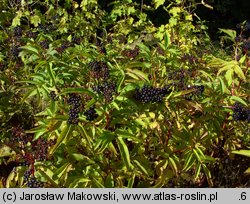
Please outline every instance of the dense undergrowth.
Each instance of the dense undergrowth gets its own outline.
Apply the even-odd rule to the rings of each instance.
[[[249,187],[250,145],[250,128],[249,57],[250,43],[248,39],[250,30],[248,21],[238,25],[235,31],[220,29],[222,36],[220,45],[214,45],[207,34],[205,23],[194,13],[198,2],[173,0],[167,4],[162,1],[154,0],[151,6],[137,3],[131,0],[125,0],[114,2],[108,15],[98,4],[97,0],[69,1],[41,1],[2,0],[1,4],[0,23],[0,126],[0,175],[2,187],[235,187]],[[145,10],[153,12],[162,4],[171,16],[167,24],[156,28],[148,19]],[[207,9],[211,9],[211,5],[203,4]]]

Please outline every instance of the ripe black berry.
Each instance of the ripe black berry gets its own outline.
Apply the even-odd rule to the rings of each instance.
[[[40,42],[40,46],[44,49],[48,49],[49,47],[49,41],[48,40],[44,40]]]
[[[15,58],[17,58],[19,54],[19,52],[22,50],[17,46],[12,46],[10,49],[10,55],[14,57]]]
[[[27,182],[27,186],[30,188],[42,188],[43,187],[43,183],[39,181],[33,176],[31,176]]]
[[[77,118],[79,118],[79,114],[81,110],[81,105],[82,105],[81,101],[81,97],[79,95],[72,93],[74,94],[70,94],[70,96],[67,102],[69,102],[67,103],[72,106],[70,108],[68,115],[69,113],[69,117],[67,122],[70,124],[78,124],[79,119]]]
[[[75,35],[72,39],[72,42],[75,44],[80,45],[82,40],[81,37],[76,37]]]
[[[93,90],[97,92],[98,93],[102,94],[106,102],[111,102],[113,99],[113,95],[115,94],[116,90],[116,84],[114,82],[106,81],[104,83],[93,88]]]
[[[97,113],[96,115],[95,107],[94,106],[90,107],[87,111],[84,112],[84,116],[86,116],[86,118],[88,121],[92,121],[98,117]]]
[[[165,95],[169,94],[171,91],[168,86],[161,88],[155,88],[151,86],[147,85],[145,85],[140,89],[138,88],[135,90],[134,97],[137,101],[139,101],[143,103],[156,102],[162,102],[163,99]]]
[[[58,100],[58,96],[56,95],[55,91],[51,91],[49,94],[49,97],[54,101]]]
[[[250,109],[249,109],[245,107],[241,104],[238,102],[236,102],[233,107],[233,120],[238,121],[245,121],[250,122]]]
[[[36,36],[37,38],[38,32],[27,31],[26,34],[27,37],[30,38],[34,38],[35,40]]]
[[[88,66],[90,69],[93,76],[98,79],[102,78],[103,79],[108,79],[109,77],[109,69],[107,63],[106,63],[102,61],[97,61],[95,60],[91,62],[88,65]]]
[[[14,28],[13,31],[13,35],[16,37],[21,37],[22,35],[22,31],[21,27],[18,26]]]

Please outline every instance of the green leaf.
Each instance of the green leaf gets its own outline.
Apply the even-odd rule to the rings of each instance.
[[[238,75],[240,79],[246,80],[246,78],[244,74],[244,73],[240,67],[240,65],[239,67],[238,65],[234,67],[234,72]]]
[[[183,171],[187,171],[192,167],[194,163],[193,162],[195,159],[194,155],[192,151],[191,150],[188,154],[188,156],[186,157],[183,169]]]
[[[47,70],[52,81],[52,85],[55,86],[56,84],[55,74],[52,68],[53,64],[50,62],[48,67]]]
[[[57,181],[59,180],[53,179],[47,174],[48,173],[39,168],[38,171],[39,174],[41,174],[41,176],[47,180],[47,182],[52,184],[54,188],[59,188],[59,184],[58,186]]]
[[[195,174],[195,178],[194,176],[195,180],[199,177],[199,176],[201,169],[201,163],[197,164]]]
[[[131,76],[137,76],[132,78],[138,79],[136,80],[143,79],[145,81],[149,82],[148,75],[137,69],[125,69],[129,72],[127,74]]]
[[[176,175],[178,171],[178,169],[176,163],[172,157],[169,157],[169,164],[175,173]]]
[[[116,141],[117,141],[118,146],[121,156],[122,159],[124,163],[128,170],[131,170],[132,166],[131,162],[130,161],[130,156],[128,148],[126,144],[123,140],[122,137],[118,136]]]
[[[15,17],[12,22],[12,26],[16,26],[21,25],[21,22],[20,21],[22,16],[22,12],[20,9],[18,12],[17,10],[17,15]]]
[[[164,37],[164,41],[165,49],[167,49],[170,43],[170,37],[169,33],[165,32]]]
[[[24,51],[25,51],[31,54],[35,54],[38,55],[39,53],[38,49],[34,46],[28,45],[24,46],[19,47]]]
[[[234,154],[236,154],[245,156],[250,157],[250,150],[236,150],[231,152]]]
[[[220,77],[218,77],[219,81],[220,81],[220,85],[221,93],[225,93],[227,89],[225,84],[222,78]]]
[[[202,167],[204,171],[208,182],[211,187],[213,184],[211,173],[210,171],[205,164],[202,164]]]
[[[147,170],[139,161],[135,160],[133,160],[133,161],[140,170],[144,175],[149,176],[149,174]]]
[[[40,25],[41,21],[41,20],[39,16],[38,15],[34,15],[30,17],[30,21],[32,25],[33,24],[36,28],[38,25],[39,23]]]
[[[80,183],[87,183],[91,181],[90,179],[86,178],[78,177],[80,178],[75,179],[74,181],[70,183],[69,188],[77,188]]]
[[[115,132],[117,135],[125,139],[131,139],[132,141],[141,142],[143,141],[139,138],[135,136],[133,135],[135,134],[132,134],[125,130],[117,129]]]
[[[96,179],[94,177],[92,181],[97,188],[105,188],[105,186]]]
[[[72,130],[72,125],[70,125],[66,124],[63,128],[63,129],[57,140],[57,142],[50,151],[49,154],[50,155],[52,155],[56,150],[62,143],[65,139],[66,138],[71,134]]]
[[[96,95],[91,91],[83,88],[68,88],[63,91],[61,92],[60,93],[59,95],[62,95],[70,93],[77,93],[86,94],[96,99]]]
[[[226,81],[227,79],[228,86],[232,86],[231,85],[233,81],[233,75],[234,71],[231,69],[227,71],[225,75]]]
[[[196,149],[193,149],[193,153],[194,153],[198,161],[201,162],[201,157],[198,153]]]
[[[250,174],[250,166],[244,173],[246,174]]]
[[[102,153],[108,146],[112,141],[113,140],[115,139],[115,135],[113,133],[105,132],[104,132],[102,136],[98,137],[97,142],[96,142],[94,147],[94,151],[96,151],[96,153]]]
[[[133,174],[132,177],[129,178],[127,187],[129,188],[133,188],[133,186],[135,178],[135,174]]]
[[[235,42],[235,38],[237,34],[235,30],[227,29],[219,29],[221,33],[227,34],[226,35],[224,38],[229,40],[233,42]]]
[[[114,183],[115,185],[114,180],[114,178],[112,173],[109,173],[107,177],[106,178],[104,186],[105,184],[105,188],[114,188]]]
[[[9,147],[4,145],[0,147],[0,158],[3,157],[9,157],[15,155],[15,152]]]
[[[242,99],[237,96],[231,96],[230,99],[231,100],[237,101],[238,102],[246,106],[247,106],[247,103]]]
[[[156,10],[157,8],[165,3],[165,0],[153,0],[153,3]]]
[[[56,179],[60,179],[60,178],[65,176],[65,174],[67,174],[70,167],[71,169],[72,164],[68,162],[66,163],[60,167],[60,168],[56,170],[52,178],[54,179],[58,178]]]

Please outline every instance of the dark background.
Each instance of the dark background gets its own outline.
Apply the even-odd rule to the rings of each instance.
[[[207,8],[200,4],[197,8],[196,13],[201,19],[206,21],[206,25],[208,26],[208,31],[211,37],[215,39],[218,37],[218,28],[227,28],[236,29],[236,25],[246,20],[250,21],[250,0],[203,0],[207,3],[212,6],[213,6],[213,10]],[[168,22],[168,14],[161,5],[156,11],[145,11],[148,15],[150,20],[154,23],[155,26],[159,26]],[[99,0],[99,3],[102,8],[108,12],[112,10],[112,0]],[[153,0],[143,0],[143,3],[147,5],[151,5]],[[142,0],[134,0],[140,4]],[[198,2],[196,3],[202,2],[197,0],[192,0]],[[167,6],[168,1],[164,2]]]

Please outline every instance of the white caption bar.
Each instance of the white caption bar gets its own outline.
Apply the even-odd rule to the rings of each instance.
[[[94,188],[84,189],[51,188],[47,189],[15,189],[0,189],[0,204],[8,204],[12,203],[23,204],[39,203],[54,204],[71,203],[69,204],[78,203],[90,204],[98,203],[137,204],[143,202],[143,204],[150,203],[159,204],[166,203],[164,204],[199,203],[199,204],[208,203],[214,204],[221,203],[235,203],[249,203],[250,199],[250,189],[248,188],[193,188],[162,188],[156,189],[150,188],[124,189],[113,188],[107,189],[98,189]]]

